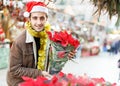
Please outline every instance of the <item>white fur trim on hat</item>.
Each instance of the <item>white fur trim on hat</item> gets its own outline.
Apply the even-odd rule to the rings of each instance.
[[[24,12],[23,16],[25,17],[29,17],[30,15],[30,13],[28,12]]]
[[[33,6],[32,11],[31,9],[30,13],[33,12],[43,12],[47,14],[48,14],[48,9],[46,7],[40,6]]]

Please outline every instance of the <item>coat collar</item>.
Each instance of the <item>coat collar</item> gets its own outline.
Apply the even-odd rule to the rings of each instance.
[[[36,45],[34,39],[34,38],[26,29],[26,41],[24,42],[29,43],[33,43],[33,49],[35,62],[35,66],[37,65],[36,62],[37,64],[37,59],[36,55],[37,57],[36,50]]]
[[[26,43],[29,43],[34,42],[34,39],[32,35],[27,31],[26,32]]]

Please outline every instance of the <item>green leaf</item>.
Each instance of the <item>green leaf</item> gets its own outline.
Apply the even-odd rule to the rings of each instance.
[[[115,25],[117,27],[119,27],[120,25],[120,16],[119,16]]]

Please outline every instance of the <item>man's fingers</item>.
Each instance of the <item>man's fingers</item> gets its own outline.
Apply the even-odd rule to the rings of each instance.
[[[47,78],[50,79],[52,78],[52,74],[51,76],[48,72],[45,71],[42,71],[42,75]]]
[[[53,78],[52,77],[52,75],[48,75],[44,76],[47,77],[49,79]]]
[[[77,51],[73,51],[69,53],[68,56],[70,58],[74,57],[74,56],[76,52]]]

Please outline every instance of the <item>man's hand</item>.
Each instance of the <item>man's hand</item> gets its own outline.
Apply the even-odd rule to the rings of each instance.
[[[76,52],[74,49],[73,51],[69,52],[68,57],[70,59],[74,57]]]
[[[42,71],[42,75],[47,78],[50,79],[52,78],[52,74],[51,76],[48,72],[45,71]]]

